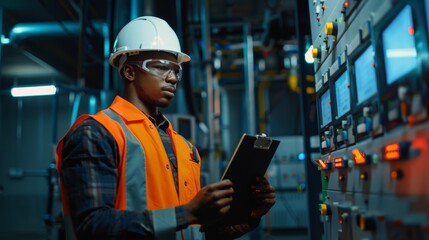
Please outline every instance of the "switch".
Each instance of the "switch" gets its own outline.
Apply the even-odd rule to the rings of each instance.
[[[348,130],[347,132],[348,125],[349,125],[347,120],[342,120],[342,138],[344,142],[348,142]]]
[[[319,204],[319,208],[320,214],[324,216],[331,215],[331,211],[329,206],[327,204],[321,203],[323,204]]]
[[[406,122],[408,119],[408,115],[410,114],[409,105],[407,98],[407,94],[408,90],[406,87],[402,86],[398,87],[398,97],[400,101],[400,111],[403,122]]]
[[[330,139],[331,135],[330,131],[325,131],[324,136],[325,140],[326,148],[330,148],[331,147],[331,143]]]
[[[326,22],[325,27],[325,33],[326,35],[330,35],[334,36],[337,35],[338,29],[338,27],[336,23],[332,22]]]
[[[370,107],[364,107],[363,109],[363,113],[365,124],[366,132],[368,132],[372,131],[372,124],[371,111]]]
[[[376,229],[376,221],[374,216],[367,215],[363,213],[361,213],[357,215],[357,224],[361,230],[366,231],[375,231]]]
[[[315,14],[318,15],[319,15],[321,10],[321,6],[319,5],[317,5],[315,10]]]
[[[321,55],[319,49],[315,47],[313,47],[312,51],[312,55],[314,59],[320,59]]]

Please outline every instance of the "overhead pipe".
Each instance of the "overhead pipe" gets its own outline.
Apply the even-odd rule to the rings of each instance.
[[[23,40],[41,37],[79,37],[81,28],[81,23],[77,21],[64,21],[62,22],[43,22],[21,23],[16,24],[11,30],[9,34],[9,38],[11,43],[18,44]],[[89,24],[94,27],[90,29],[96,29],[103,37],[104,41],[103,43],[104,47],[103,56],[104,60],[103,65],[103,90],[106,91],[109,89],[109,67],[108,60],[110,52],[110,48],[109,29],[108,25],[102,21],[93,21]],[[101,104],[105,107],[107,100],[102,96]]]
[[[79,35],[80,27],[79,22],[74,22],[68,21],[66,22],[43,22],[23,23],[19,23],[14,26],[11,30],[9,34],[9,38],[12,43],[19,43],[19,41],[31,38],[38,37],[47,37],[45,36],[54,37],[78,37]]]

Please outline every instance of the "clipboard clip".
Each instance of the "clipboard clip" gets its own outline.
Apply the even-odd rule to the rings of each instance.
[[[272,139],[268,137],[267,137],[265,133],[260,134],[262,135],[256,135],[256,139],[255,139],[253,147],[258,149],[269,150],[272,143]]]

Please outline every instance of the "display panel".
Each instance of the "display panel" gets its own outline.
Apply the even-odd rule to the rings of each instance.
[[[382,34],[382,39],[384,60],[386,77],[386,81],[388,85],[393,83],[416,68],[418,63],[417,58],[416,46],[414,36],[414,28],[412,16],[412,8],[407,4],[396,17],[387,27]]]
[[[320,101],[320,107],[322,119],[322,127],[327,126],[325,125],[329,124],[332,120],[331,102],[330,91],[329,89],[321,96]]]
[[[356,60],[354,63],[355,77],[356,83],[357,101],[357,105],[365,101],[371,97],[376,94],[377,90],[376,73],[374,65],[374,49],[371,44]]]
[[[350,84],[348,75],[348,71],[345,71],[335,82],[335,89],[337,117],[340,117],[349,111],[351,107],[350,94]]]

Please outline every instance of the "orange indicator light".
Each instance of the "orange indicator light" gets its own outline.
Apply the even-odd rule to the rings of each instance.
[[[365,164],[366,162],[365,154],[361,151],[358,149],[354,149],[353,148],[352,153],[354,157],[354,160],[355,164],[359,165],[361,164]]]
[[[317,160],[318,162],[318,166],[319,164],[320,168],[325,169],[327,168],[326,161],[324,160]]]
[[[394,143],[385,146],[383,155],[384,159],[389,161],[396,160],[400,159],[400,144],[398,143]]]
[[[343,160],[343,158],[341,157],[337,157],[339,158],[335,158],[334,161],[334,165],[336,168],[340,168],[344,167]]]

